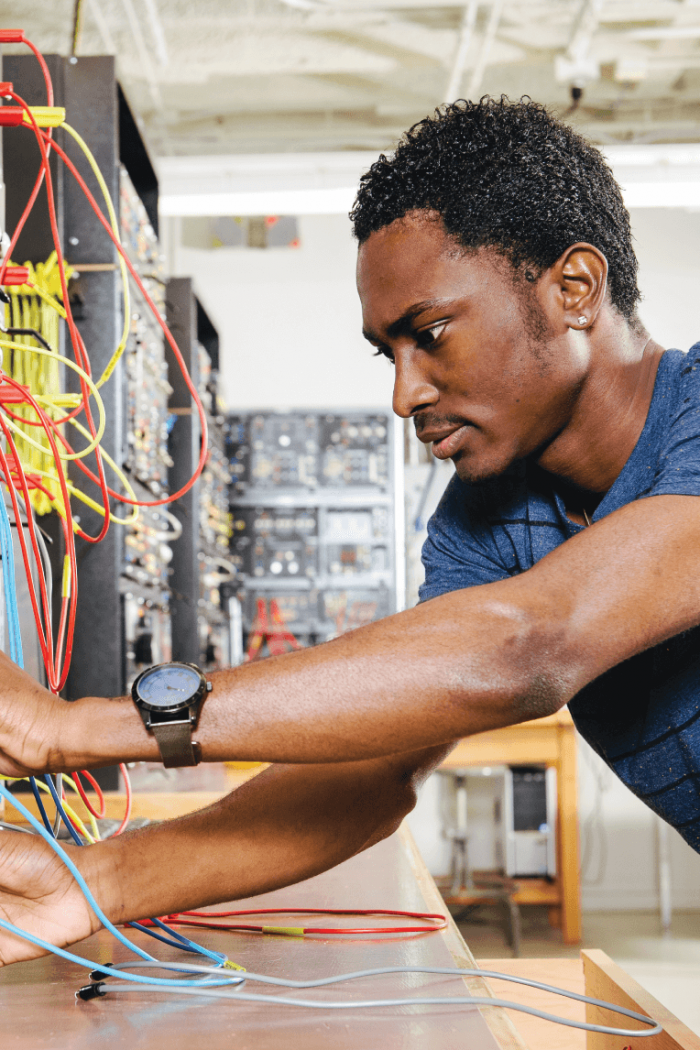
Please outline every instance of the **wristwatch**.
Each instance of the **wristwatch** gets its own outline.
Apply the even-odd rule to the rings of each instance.
[[[192,731],[196,726],[203,700],[213,687],[196,665],[182,662],[170,662],[148,668],[135,679],[131,691],[132,697],[147,730],[153,733],[159,748],[164,766],[168,768],[197,765],[200,761],[199,746],[192,738]]]

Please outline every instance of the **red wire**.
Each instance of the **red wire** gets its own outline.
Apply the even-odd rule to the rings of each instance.
[[[24,36],[24,42],[34,54],[41,68],[46,87],[47,95],[47,106],[53,107],[54,103],[54,97],[52,81],[48,67],[39,49],[28,39]]]
[[[132,792],[130,778],[126,765],[122,763],[119,767],[125,786],[126,802],[125,814],[121,823],[117,830],[112,837],[120,836],[126,828],[130,819],[132,806]]]
[[[333,928],[321,927],[299,927],[304,935],[321,935],[325,936],[424,933],[445,929],[448,923],[446,917],[440,914],[381,909],[324,909],[306,908],[302,909],[274,908],[218,912],[188,911],[162,917],[161,921],[174,926],[189,926],[227,932],[264,932],[270,927],[263,925],[231,924],[204,922],[200,919],[255,915],[308,915],[378,916],[419,919],[432,924],[428,926],[362,927]],[[182,916],[195,916],[198,922]]]
[[[27,420],[4,408],[8,416],[24,424],[44,428],[55,461],[66,515],[62,520],[71,575],[71,598],[63,600],[55,649],[53,643],[52,618],[29,498],[30,488],[11,433],[0,412],[0,427],[5,435],[12,464],[0,446],[0,463],[12,501],[41,649],[51,690],[58,693],[65,683],[72,653],[77,595],[77,573],[72,515],[64,471],[54,439],[54,434],[65,448],[72,449],[59,430],[60,425],[84,411],[90,434],[94,440],[96,432],[87,383],[80,378],[81,404],[55,422],[40,408],[28,390],[4,374],[10,385],[20,390],[37,415],[37,420]],[[40,150],[41,164],[33,189],[11,240],[10,247],[0,266],[0,286],[12,254],[45,178],[49,216],[70,340],[75,360],[87,375],[91,376],[90,361],[83,341],[72,316],[56,214],[55,199],[47,150],[54,149],[76,179],[93,210],[120,254],[173,351],[198,412],[201,428],[201,446],[198,464],[189,482],[177,492],[157,501],[130,500],[108,487],[99,446],[94,449],[97,476],[81,461],[76,461],[80,469],[100,488],[105,514],[103,525],[97,537],[90,537],[81,529],[76,531],[88,542],[98,542],[108,533],[110,496],[130,505],[157,506],[172,502],[190,490],[201,473],[208,454],[207,425],[205,413],[178,346],[135,269],[75,166],[48,133],[41,131],[28,104],[12,91],[7,95],[21,105],[27,115]],[[17,484],[22,492],[27,509],[27,524],[38,577],[41,606],[40,611],[16,493]],[[82,771],[98,793],[100,812],[92,808],[78,774],[75,781],[80,795],[93,816],[102,816],[105,809],[104,797],[91,774]],[[37,47],[25,37],[25,42],[38,59],[46,85],[48,106],[53,106],[53,89],[47,65]],[[115,835],[123,833],[130,817],[132,796],[128,772],[123,764],[119,766],[125,783],[126,813]],[[30,476],[31,486],[42,491],[53,500],[56,496],[39,479]]]
[[[87,770],[76,771],[73,776],[78,792],[83,802],[90,814],[96,818],[103,818],[105,815],[105,800],[100,786]],[[99,813],[93,806],[87,796],[80,779],[81,774],[87,779],[95,791],[98,797]]]
[[[4,380],[21,391],[40,419],[46,421],[44,428],[57,468],[59,482],[66,510],[66,528],[65,533],[71,573],[71,595],[68,626],[68,638],[72,650],[72,644],[77,596],[77,573],[70,503],[65,477],[56,445],[46,415],[28,390],[6,374]],[[26,480],[12,435],[1,413],[0,425],[6,437],[17,468],[27,510],[27,522],[38,572],[45,622],[51,625],[51,615],[35,530]],[[54,666],[52,637],[50,629],[45,636],[38,617],[35,601],[33,601],[38,630],[45,640],[47,652],[52,655],[46,657],[52,666],[53,677],[47,664],[47,676],[59,679],[54,691],[59,692],[65,683],[68,671],[68,664],[64,658],[64,672],[58,675],[58,653]],[[33,589],[31,571],[28,560],[15,498],[11,492],[25,564],[31,597]],[[7,470],[8,484],[11,476]],[[3,462],[7,463],[3,454]]]
[[[63,302],[74,354],[77,363],[90,377],[91,373],[89,360],[81,337],[73,319],[66,279],[63,255],[57,221],[52,179],[46,146],[62,151],[48,134],[42,133],[28,104],[14,92],[10,92],[9,96],[22,106],[29,118],[40,150],[42,166],[45,174],[49,217],[57,262]],[[89,393],[86,382],[81,377],[80,382],[86,418],[91,436],[95,437],[96,431],[89,401]],[[99,446],[94,450],[105,509],[109,507],[109,498],[106,492],[106,479]],[[110,523],[109,515],[106,511],[102,527],[97,537],[88,539],[92,542],[99,542],[106,536]]]
[[[179,491],[157,501],[135,501],[123,498],[124,503],[146,507],[158,506],[174,501],[189,491],[200,475],[206,463],[208,452],[208,430],[205,412],[179,348],[173,336],[144,285],[139,275],[91,193],[84,180],[64,151],[52,139],[51,146],[74,175],[97,217],[122,257],[131,275],[160,327],[174,354],[198,413],[201,429],[201,443],[200,454],[197,466],[191,478]]]

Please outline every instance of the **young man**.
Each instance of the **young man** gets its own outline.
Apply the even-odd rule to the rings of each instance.
[[[644,331],[634,311],[639,297],[628,217],[618,188],[598,151],[533,103],[487,100],[450,106],[410,130],[392,158],[380,157],[361,184],[353,217],[359,248],[358,279],[366,336],[396,368],[394,406],[439,458],[452,458],[457,472],[432,522],[425,552],[426,578],[421,605],[321,646],[212,675],[214,689],[203,702],[196,736],[203,760],[260,759],[275,765],[208,810],[72,853],[103,908],[117,922],[260,893],[322,871],[390,834],[413,804],[415,787],[459,737],[552,713],[568,702],[581,732],[629,785],[698,848],[700,844],[699,762],[700,740],[700,575],[696,567],[700,533],[700,352],[664,352]],[[0,772],[53,771],[159,758],[159,747],[130,698],[58,702],[4,658],[0,721]],[[72,878],[40,839],[3,832],[0,843],[0,914],[57,944],[70,944],[97,926]],[[2,935],[0,957],[6,963],[36,954],[27,943]]]

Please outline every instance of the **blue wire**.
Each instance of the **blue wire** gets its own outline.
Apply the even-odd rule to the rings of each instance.
[[[0,490],[0,550],[3,568],[3,583],[7,621],[10,657],[20,668],[24,667],[22,642],[16,591],[16,580],[14,562],[14,551],[11,526],[3,493]],[[52,834],[52,826],[45,809],[35,778],[30,776],[29,783],[41,818],[47,830]]]
[[[53,835],[52,823],[50,822],[42,801],[38,786],[34,777],[29,777],[29,783],[32,791],[42,820],[48,832]]]
[[[185,950],[210,956],[212,960],[218,963],[224,963],[227,958],[223,953],[212,951],[199,945],[178,931],[166,925],[159,919],[154,917],[150,920],[165,932],[171,935],[178,940]]]
[[[71,953],[21,929],[13,924],[0,919],[0,928],[18,936],[27,941],[67,960],[92,970],[98,970],[102,973],[133,982],[170,987],[193,987],[197,982],[191,980],[163,979],[145,977],[122,970],[114,969],[110,966]],[[243,983],[246,978],[242,976],[233,975],[229,978],[220,980],[209,978],[201,983],[213,987]],[[131,944],[132,950],[137,950]]]
[[[20,625],[16,594],[16,581],[14,567],[14,552],[11,527],[3,493],[0,492],[0,537],[0,549],[2,554],[4,591],[8,622],[8,632],[10,651],[10,657],[19,667],[24,667]]]
[[[45,830],[39,822],[17,797],[11,794],[0,781],[0,795],[13,805],[45,840],[64,863],[75,879],[82,893],[104,927],[132,952],[149,962],[158,962],[155,958],[128,939],[107,917],[98,904],[79,870],[60,844]],[[219,954],[215,954],[204,948],[188,941],[192,948],[199,949],[199,953],[209,957],[218,963],[225,961]],[[33,939],[18,928],[12,928],[14,932],[31,940]],[[181,935],[176,934],[179,939],[188,940]],[[89,963],[90,968],[94,969],[96,964]],[[41,942],[41,947],[47,947],[46,942]],[[144,928],[144,932],[151,932]],[[49,946],[49,950],[55,950]]]
[[[84,845],[79,836],[73,827],[66,814],[61,800],[51,777],[48,773],[43,778],[49,788],[58,812],[69,833],[77,846]],[[53,838],[53,831],[51,827],[47,827],[51,833]]]
[[[10,657],[20,668],[24,666],[20,621],[17,603],[16,580],[14,568],[14,552],[11,526],[3,494],[0,490],[0,552],[3,568],[3,586],[7,616]],[[210,958],[218,964],[227,958],[220,953],[211,952],[179,934],[163,926],[166,931],[172,933],[175,940],[165,943]],[[36,830],[46,838],[48,833],[53,848],[54,841],[53,829],[42,800],[35,778],[30,776],[29,783],[46,831],[29,815]],[[51,777],[47,774],[44,778],[60,816],[75,844],[79,846],[84,845],[68,819],[62,803]],[[100,912],[100,920],[123,943],[145,959],[153,961],[151,956],[132,945],[130,941],[117,932]],[[28,811],[3,787],[2,794],[26,816]],[[165,940],[147,927],[138,927],[157,940]],[[82,890],[81,880],[69,863],[69,867]],[[61,848],[58,854],[68,863]],[[159,920],[152,920],[160,925]]]
[[[75,879],[84,896],[104,927],[110,931],[123,945],[145,960],[153,962],[158,961],[134,944],[115,927],[101,909],[80,872],[70,857],[59,843],[49,834],[35,817],[23,804],[18,797],[11,794],[0,781],[0,795],[20,812],[34,829],[40,834],[64,863]]]
[[[129,922],[127,925],[140,931],[167,945],[189,953],[209,956],[215,962],[219,965],[225,961],[227,957],[221,953],[210,952],[186,938],[181,937],[176,931],[172,930],[164,924],[160,923],[157,919],[150,920],[158,925],[178,939],[176,940],[171,938],[165,937],[160,934],[136,921]]]

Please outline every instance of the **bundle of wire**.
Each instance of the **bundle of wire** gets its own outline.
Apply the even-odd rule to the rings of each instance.
[[[207,458],[206,416],[177,344],[120,243],[116,214],[105,181],[86,143],[55,108],[50,73],[39,51],[21,30],[0,30],[0,42],[25,43],[38,59],[46,84],[47,108],[31,107],[5,83],[2,95],[20,106],[24,130],[34,134],[40,154],[40,171],[0,267],[0,288],[12,285],[13,295],[33,295],[65,322],[74,360],[58,353],[58,326],[44,317],[38,332],[35,315],[12,302],[9,326],[0,328],[1,350],[11,352],[15,367],[0,369],[0,426],[5,447],[0,446],[0,468],[9,494],[49,687],[57,695],[65,684],[71,660],[77,597],[75,535],[92,544],[103,540],[111,524],[134,523],[139,508],[171,503],[190,489],[200,475]],[[106,994],[106,978],[112,991],[159,990],[185,995],[207,995],[242,1001],[322,1009],[430,1005],[505,1006],[589,1031],[634,1038],[659,1034],[661,1027],[636,1012],[536,982],[488,971],[444,968],[396,967],[362,971],[311,981],[284,980],[240,971],[224,954],[202,947],[172,928],[173,924],[223,928],[210,921],[217,913],[187,913],[128,924],[169,946],[207,958],[214,966],[160,962],[124,935],[103,913],[75,864],[56,838],[62,823],[76,846],[88,844],[100,838],[96,819],[104,814],[104,801],[95,780],[85,770],[81,773],[98,793],[98,810],[88,799],[79,775],[28,779],[41,819],[37,819],[0,780],[0,796],[20,812],[29,826],[48,843],[66,865],[102,925],[140,959],[130,969],[158,969],[187,975],[176,978],[148,976],[125,969],[125,964],[95,968],[94,962],[54,945],[2,919],[1,928],[92,972],[93,983],[76,993],[83,1000]],[[200,457],[194,475],[181,490],[156,501],[139,501],[123,472],[100,446],[106,419],[99,389],[108,380],[126,347],[129,332],[130,274],[173,351],[199,416],[201,435]],[[124,296],[124,324],[120,341],[97,383],[93,380],[87,351],[72,315],[67,285],[70,273],[62,254],[49,160],[52,149],[75,178],[117,251]],[[438,997],[426,995],[399,999],[324,1001],[264,996],[240,990],[246,981],[294,989],[307,989],[393,973],[492,977],[527,985],[612,1010],[648,1027],[631,1031],[559,1018],[525,1006],[489,997]],[[10,260],[41,187],[45,182],[55,257],[46,263],[56,287],[48,288],[44,271],[28,269],[20,282]],[[34,508],[44,513],[51,506],[61,518],[66,550],[58,628],[54,637],[51,609],[51,581],[45,549],[33,515]],[[4,498],[0,498],[0,548],[11,660],[23,666],[14,566],[12,530]],[[231,929],[292,934],[413,933],[443,928],[442,916],[414,913],[346,911],[342,914],[405,915],[431,922],[432,926],[347,929],[319,927],[274,927],[228,924]],[[62,127],[84,153],[104,198],[106,216],[70,158],[52,138],[52,127]],[[104,517],[97,536],[85,533],[71,512],[71,497],[77,498]],[[64,463],[73,462],[100,491],[100,503],[83,492],[66,477]],[[57,386],[57,364],[73,370],[79,378],[80,394],[61,393]],[[39,370],[16,363],[26,354],[45,358],[51,381],[32,390]],[[91,830],[65,800],[65,783],[73,788],[86,806]],[[88,443],[77,452],[64,434],[68,424]],[[110,499],[134,508],[128,519],[113,515]],[[106,483],[105,464],[115,473],[125,492],[118,492]],[[55,807],[55,821],[50,820],[40,794],[49,794]],[[33,453],[30,471],[26,471],[18,446]],[[28,830],[0,821],[3,829]],[[116,834],[123,832],[129,815],[128,810]],[[241,918],[250,912],[218,913]],[[94,471],[83,461],[94,455]],[[129,798],[128,772],[121,766]],[[94,420],[91,398],[97,408],[98,424]]]

